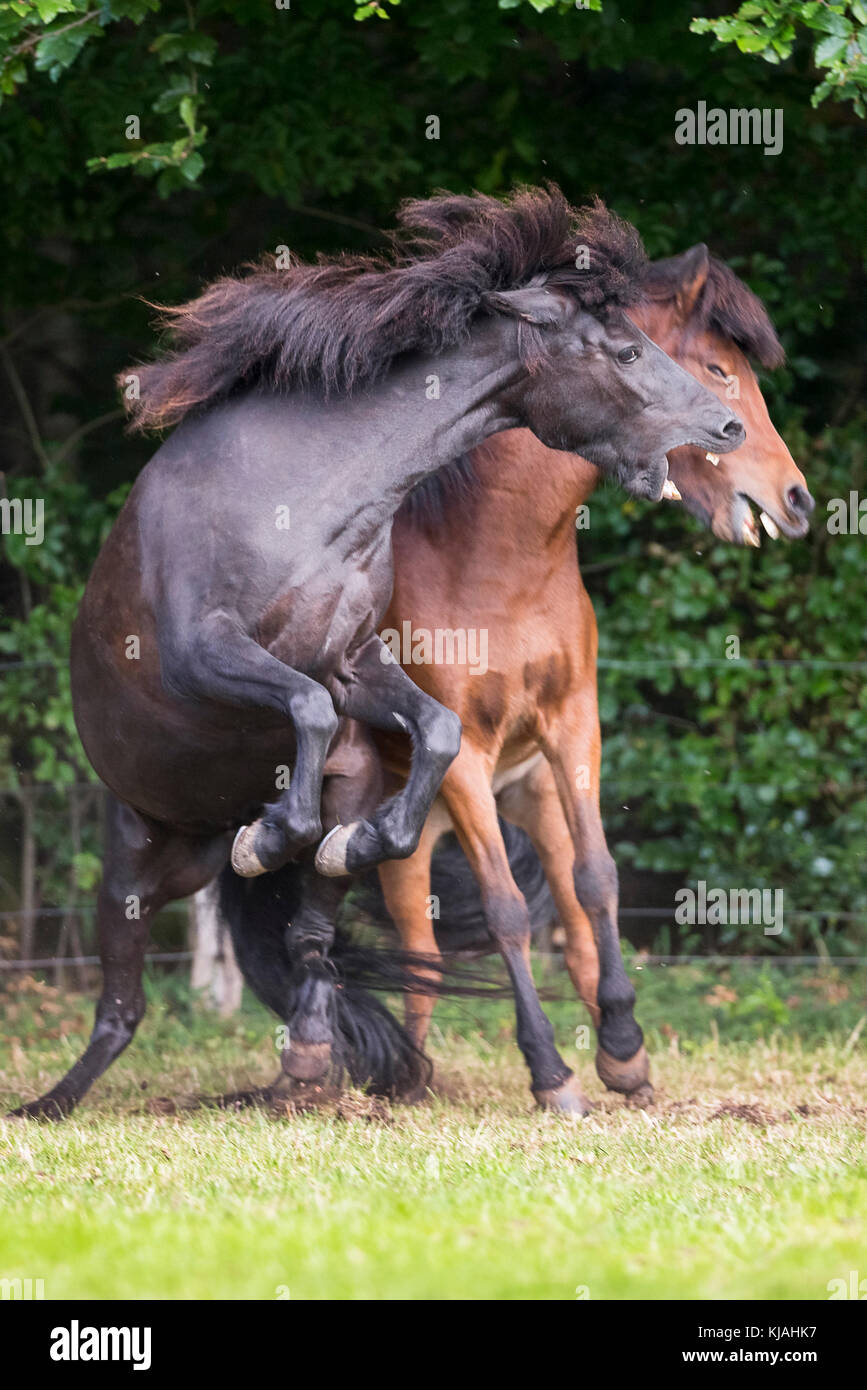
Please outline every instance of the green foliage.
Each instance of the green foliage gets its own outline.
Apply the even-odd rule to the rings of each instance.
[[[149,105],[154,114],[171,117],[186,133],[173,139],[145,141],[125,130],[129,149],[92,156],[86,163],[90,171],[110,171],[131,167],[141,174],[155,177],[162,196],[197,179],[205,166],[199,147],[204,143],[208,129],[197,119],[202,100],[199,69],[212,67],[216,50],[216,39],[197,30],[194,7],[188,2],[184,18],[164,20],[166,27],[149,43],[148,54],[160,90]],[[160,0],[105,0],[95,9],[89,0],[11,0],[0,5],[0,97],[14,95],[28,77],[27,60],[32,56],[33,69],[56,83],[76,62],[91,39],[101,38],[108,25],[129,24],[139,27],[161,10]],[[133,115],[141,123],[142,115]]]
[[[218,54],[218,39],[208,28],[223,32],[225,17],[245,23],[247,6],[203,0],[199,10],[188,0],[183,15],[174,19],[164,13],[160,0],[103,0],[97,7],[88,0],[0,0],[0,98],[14,95],[28,79],[29,67],[56,82],[75,65],[94,40],[120,25],[125,36],[131,27],[144,30],[143,85],[150,111],[183,132],[171,138],[152,139],[124,129],[128,148],[95,153],[86,161],[88,170],[108,172],[129,168],[146,177],[155,177],[162,197],[198,180],[206,164],[202,150],[209,132],[200,119],[208,73]],[[847,0],[835,5],[823,0],[747,0],[735,14],[721,19],[695,18],[689,26],[694,34],[712,33],[720,44],[733,43],[742,54],[758,53],[772,64],[791,57],[799,28],[816,34],[813,57],[824,78],[811,98],[816,104],[830,94],[840,100],[851,99],[859,115],[864,115],[863,91],[867,82],[867,0]],[[602,0],[496,0],[501,12],[527,7],[542,17],[579,23],[581,11],[602,12]],[[373,0],[353,6],[354,20],[388,19],[401,0]],[[445,17],[454,19],[453,34],[460,34],[462,5],[453,3],[444,8]],[[605,19],[620,18],[613,3]],[[289,2],[277,12],[291,16]],[[151,124],[140,112],[134,114],[140,123]]]
[[[764,937],[760,929],[733,925],[713,928],[714,944],[766,951],[815,950],[815,935],[823,928],[832,954],[863,952],[864,933],[840,914],[867,912],[862,856],[867,827],[867,788],[862,750],[867,743],[862,536],[827,533],[827,502],[865,484],[864,419],[809,440],[792,430],[790,441],[817,499],[816,518],[808,541],[791,545],[765,545],[760,552],[731,549],[685,519],[647,527],[635,505],[607,492],[602,504],[603,547],[589,552],[594,563],[608,555],[617,562],[600,581],[589,580],[599,619],[601,656],[600,691],[604,738],[603,807],[614,854],[622,864],[727,888],[747,886],[784,889],[783,934]],[[726,660],[726,640],[732,634],[740,638],[740,659]]]
[[[839,3],[830,3],[826,0],[747,0],[734,14],[717,19],[695,18],[690,27],[695,34],[712,33],[721,44],[734,43],[741,53],[758,55],[774,65],[791,57],[800,31],[811,31],[812,57],[823,78],[811,98],[816,106],[829,95],[838,100],[851,100],[858,115],[865,116],[864,98],[867,91],[867,4],[862,0],[843,0]]]
[[[363,3],[357,6],[354,13],[354,18],[360,21],[375,16],[381,19],[387,19],[389,15],[386,5],[396,6],[400,4],[402,0],[381,0],[368,0],[368,3]]]

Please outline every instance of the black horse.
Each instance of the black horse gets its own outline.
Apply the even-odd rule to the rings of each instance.
[[[246,877],[278,869],[321,836],[323,823],[343,822],[321,846],[316,865],[326,874],[353,871],[413,851],[445,771],[459,748],[460,720],[413,684],[376,635],[392,587],[391,524],[396,509],[417,482],[498,431],[526,424],[549,446],[581,453],[639,497],[659,498],[667,475],[666,452],[688,442],[720,454],[743,441],[742,423],[633,325],[623,310],[638,297],[645,260],[637,232],[598,203],[577,215],[554,189],[521,191],[510,200],[441,197],[405,205],[393,253],[386,259],[341,258],[216,281],[200,298],[167,313],[177,349],[163,360],[125,375],[137,428],[178,426],[140,475],[94,567],[72,635],[72,690],[78,729],[92,765],[113,794],[97,915],[105,982],[87,1052],[53,1090],[20,1113],[66,1114],[130,1040],[145,1008],[140,979],[150,917],[160,906],[205,884],[225,862],[234,830],[233,868]],[[384,730],[409,730],[415,751],[407,787],[383,806],[351,791],[352,765],[335,773],[342,795],[322,802],[323,769],[340,714]]]

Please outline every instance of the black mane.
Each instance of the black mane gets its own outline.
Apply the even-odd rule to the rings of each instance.
[[[603,314],[609,307],[636,302],[646,261],[638,233],[597,201],[577,213],[556,187],[520,189],[505,201],[479,194],[464,197],[445,193],[402,205],[389,256],[340,256],[278,270],[267,264],[248,267],[246,275],[217,279],[196,300],[162,311],[162,324],[173,338],[173,350],[157,362],[133,369],[140,382],[139,399],[129,403],[135,429],[162,428],[177,423],[190,411],[211,405],[240,387],[262,382],[279,391],[316,384],[327,392],[348,392],[379,379],[398,355],[412,350],[434,354],[462,340],[489,293],[536,283],[555,284],[573,295],[585,310]],[[541,354],[538,332],[527,330],[521,334],[528,364]],[[577,247],[587,246],[589,268],[576,268]]]

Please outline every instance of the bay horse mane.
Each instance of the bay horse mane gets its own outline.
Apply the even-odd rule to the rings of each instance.
[[[583,309],[603,315],[613,306],[626,306],[638,297],[646,259],[638,232],[597,200],[579,211],[572,208],[556,185],[520,189],[504,200],[480,194],[465,196],[444,193],[403,203],[387,254],[322,256],[313,265],[296,260],[286,269],[274,269],[273,261],[245,267],[246,274],[218,278],[198,297],[177,307],[160,306],[162,327],[170,333],[172,348],[161,360],[131,369],[139,381],[139,399],[128,402],[133,430],[159,429],[174,425],[190,412],[211,406],[240,388],[262,384],[276,391],[317,386],[326,393],[349,392],[377,381],[400,354],[414,351],[435,354],[462,341],[488,294],[533,284],[558,286],[574,296]],[[521,359],[532,370],[543,358],[543,340],[538,330],[521,321]],[[576,257],[578,246],[586,247],[589,255]]]
[[[763,303],[726,263],[711,255],[708,259],[707,276],[689,316],[689,330],[697,335],[708,330],[732,341],[750,358],[765,368],[777,368],[784,363],[785,353]],[[670,261],[648,262],[644,279],[644,291],[653,300],[673,299],[682,286],[675,266]]]
[[[784,364],[785,354],[764,304],[725,262],[712,255],[708,258],[707,278],[690,312],[689,333],[715,332],[737,344],[750,359],[771,370]],[[433,536],[446,521],[450,508],[461,505],[478,491],[480,486],[472,455],[468,453],[423,480],[404,501],[401,515],[417,530]],[[655,301],[673,300],[683,285],[676,257],[671,260],[647,262],[642,279],[642,293]]]

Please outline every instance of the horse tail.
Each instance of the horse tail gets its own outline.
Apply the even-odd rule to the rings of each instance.
[[[486,921],[479,884],[455,835],[449,834],[438,843],[432,858],[430,891],[434,901],[433,923],[438,948],[446,954],[456,956],[495,949]],[[499,823],[513,877],[526,901],[533,935],[557,921],[557,913],[539,857],[525,832],[500,818]],[[376,870],[365,875],[357,893],[357,901],[362,910],[379,925],[393,929],[394,924],[386,906]]]
[[[343,923],[337,923],[327,952],[293,956],[290,949],[292,917],[299,911],[305,879],[313,871],[303,864],[289,863],[279,870],[251,879],[240,878],[227,866],[220,879],[221,911],[228,922],[239,968],[254,994],[288,1026],[290,1051],[294,1024],[302,1028],[318,1016],[332,1045],[331,1064],[348,1073],[353,1083],[378,1095],[397,1096],[417,1093],[430,1083],[432,1068],[430,1062],[375,992],[420,992],[477,997],[502,997],[509,992],[503,985],[444,963],[439,980],[424,972],[425,958],[394,948],[374,947],[357,942]]]

